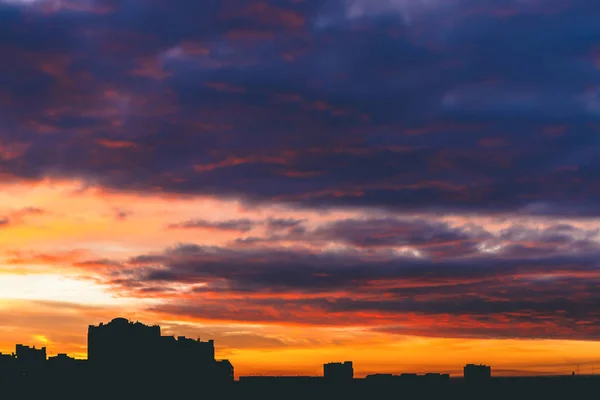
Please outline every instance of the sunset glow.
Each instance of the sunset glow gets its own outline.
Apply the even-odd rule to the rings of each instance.
[[[197,2],[160,0],[133,5],[105,0],[0,1],[0,39],[2,51],[0,98],[0,352],[11,353],[16,343],[46,346],[49,352],[87,358],[86,326],[119,317],[161,325],[166,333],[215,340],[217,357],[231,360],[238,375],[320,375],[323,362],[353,360],[357,377],[378,372],[443,372],[458,376],[467,362],[492,365],[495,375],[563,374],[600,368],[600,185],[600,111],[599,27],[588,15],[600,15],[600,6],[590,1],[349,1],[290,0]]]

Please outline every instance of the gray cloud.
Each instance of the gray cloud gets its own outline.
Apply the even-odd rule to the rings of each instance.
[[[251,220],[247,219],[242,219],[219,221],[214,222],[201,219],[184,221],[183,223],[169,225],[169,228],[174,229],[212,229],[228,231],[248,232],[252,229],[255,223]]]

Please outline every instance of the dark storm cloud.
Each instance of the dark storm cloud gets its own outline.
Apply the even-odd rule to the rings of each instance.
[[[596,290],[600,277],[598,273],[598,250],[575,254],[548,254],[498,256],[491,254],[458,258],[434,259],[400,256],[396,254],[348,251],[333,253],[278,248],[262,249],[237,249],[200,246],[189,244],[168,249],[161,253],[137,256],[106,273],[106,281],[123,293],[149,295],[162,299],[161,303],[152,307],[154,311],[205,319],[253,322],[291,322],[312,325],[341,325],[354,324],[376,326],[379,331],[436,336],[479,337],[525,337],[584,339],[596,339],[600,333],[599,297]]]
[[[271,218],[266,221],[267,229],[271,231],[277,231],[287,229],[301,229],[302,227],[301,225],[307,220],[303,219],[299,219],[289,218],[285,219],[279,218]]]
[[[341,220],[327,225],[317,230],[314,235],[330,239],[340,239],[357,247],[383,247],[407,245],[412,246],[433,246],[450,244],[454,245],[474,243],[494,236],[479,227],[470,231],[465,228],[454,228],[445,223],[421,219],[403,220],[392,218],[384,219]]]
[[[0,3],[0,43],[5,61],[0,67],[1,90],[0,169],[4,175],[36,180],[45,176],[81,178],[91,183],[124,190],[211,194],[240,197],[250,201],[285,201],[308,207],[339,206],[380,207],[399,210],[512,212],[551,215],[599,215],[600,189],[596,181],[599,165],[600,96],[598,3],[582,0],[566,2],[461,1],[450,3],[358,1],[179,1],[59,3],[45,0],[28,5]]]
[[[167,226],[171,229],[201,229],[231,231],[237,231],[242,233],[246,233],[257,227],[265,227],[266,231],[273,236],[266,238],[258,238],[258,240],[271,241],[283,232],[287,235],[297,235],[305,233],[305,228],[301,225],[307,220],[290,218],[285,219],[281,218],[269,218],[265,220],[240,219],[228,220],[209,221],[204,219],[194,219],[178,223],[170,224]]]
[[[167,281],[197,283],[204,283],[228,281],[230,289],[283,291],[292,290],[304,290],[318,292],[354,288],[359,289],[373,281],[390,280],[421,281],[424,285],[431,283],[439,284],[448,281],[479,280],[528,276],[535,281],[536,276],[553,276],[557,274],[594,275],[597,264],[596,255],[598,251],[579,254],[564,254],[521,258],[513,257],[498,257],[494,255],[482,255],[475,257],[440,260],[395,255],[383,252],[378,254],[348,251],[340,253],[316,253],[298,250],[278,249],[235,249],[206,247],[193,245],[182,245],[158,254],[144,255],[132,258],[129,263],[138,267],[132,271],[137,282]]]
[[[284,232],[280,231],[268,231],[265,237],[255,236],[243,237],[236,239],[235,244],[243,246],[251,246],[262,244],[278,243],[283,241],[290,242],[308,243],[316,245],[326,245],[330,243],[340,243],[361,249],[386,249],[402,247],[417,249],[425,252],[431,256],[453,257],[478,253],[478,246],[488,240],[496,237],[479,226],[453,227],[446,223],[417,218],[407,219],[389,218],[371,218],[338,220],[310,230],[302,226],[294,227]]]
[[[449,223],[427,218],[386,218],[343,219],[324,224],[313,229],[292,229],[285,232],[269,232],[264,236],[250,236],[237,238],[234,244],[251,247],[262,244],[275,244],[283,242],[307,243],[319,246],[326,246],[331,243],[340,243],[356,249],[386,251],[394,248],[418,250],[424,257],[442,258],[446,259],[460,257],[479,256],[486,251],[502,258],[521,257],[532,257],[592,252],[598,250],[599,229],[585,229],[566,224],[558,224],[536,228],[515,224],[506,229],[495,232],[490,231],[479,225],[471,224],[453,226]]]
[[[165,251],[161,266],[149,265],[114,281],[124,291],[143,291],[149,287],[166,297],[163,303],[154,307],[155,311],[207,319],[261,322],[292,322],[313,325],[377,325],[379,330],[404,334],[420,334],[432,336],[479,337],[520,337],[586,339],[598,339],[600,332],[599,298],[596,288],[600,278],[598,274],[598,251],[587,254],[503,259],[492,256],[455,260],[435,261],[404,257],[360,257],[356,254],[318,254],[280,249],[241,251],[187,245]],[[170,284],[190,284],[189,291],[170,298]]]

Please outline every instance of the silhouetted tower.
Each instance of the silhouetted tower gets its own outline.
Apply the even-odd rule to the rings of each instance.
[[[339,383],[348,382],[353,380],[353,363],[350,361],[343,362],[331,363],[324,364],[324,380],[327,382]]]

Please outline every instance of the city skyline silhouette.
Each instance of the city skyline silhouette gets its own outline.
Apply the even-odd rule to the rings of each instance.
[[[48,357],[46,348],[17,344],[13,354],[0,354],[0,386],[5,394],[29,398],[49,393],[48,387],[70,387],[71,391],[60,394],[64,398],[76,398],[81,390],[96,389],[91,395],[100,398],[110,395],[116,398],[129,398],[133,397],[158,398],[165,396],[191,396],[201,388],[206,393],[218,394],[221,398],[236,399],[241,397],[258,396],[262,398],[279,398],[283,396],[309,396],[315,398],[328,398],[335,396],[358,398],[373,397],[378,398],[396,390],[425,398],[461,398],[477,395],[518,397],[526,392],[576,394],[600,388],[600,376],[581,376],[572,372],[571,376],[503,378],[494,377],[491,366],[479,364],[466,364],[462,379],[452,378],[447,374],[431,372],[425,374],[405,373],[399,374],[377,373],[361,378],[354,377],[354,363],[350,361],[324,363],[321,376],[241,376],[235,379],[234,366],[227,360],[215,360],[214,340],[203,341],[182,336],[163,336],[159,325],[148,325],[118,317],[108,322],[88,326],[88,359],[79,361],[64,354]]]
[[[69,373],[33,377],[16,373],[4,379],[7,386],[100,395],[127,383],[130,398],[170,394],[170,388],[182,388],[234,379],[233,391],[270,385],[307,387],[305,397],[328,376],[353,376],[348,392],[374,386],[399,385],[465,388],[464,375],[484,377],[491,366],[490,384],[509,397],[522,385],[564,385],[593,386],[600,363],[600,0],[0,0],[0,342],[1,362],[34,365],[42,362],[53,371],[69,367]],[[113,362],[123,352],[136,355]],[[94,364],[98,375],[85,372]]]
[[[20,343],[15,345],[15,351],[7,354],[0,352],[0,360],[4,363],[21,360],[20,362],[51,365],[81,365],[85,361],[92,361],[88,364],[109,369],[111,364],[118,364],[125,368],[137,368],[150,365],[155,361],[161,364],[167,364],[170,356],[171,362],[185,364],[194,363],[194,359],[214,362],[223,366],[227,380],[234,381],[234,369],[229,360],[215,360],[215,344],[213,338],[203,342],[199,338],[193,339],[179,335],[162,336],[160,325],[147,325],[139,321],[134,322],[122,317],[116,317],[107,323],[101,322],[97,325],[88,326],[87,340],[88,356],[84,359],[74,358],[65,353],[52,354],[47,347],[38,348]],[[355,379],[353,361],[331,361],[323,363],[323,378],[328,381],[328,374],[333,376],[332,380],[337,380],[336,375],[346,379]],[[421,375],[412,372],[390,373],[377,373],[367,374],[362,378],[378,379],[422,377],[445,380],[451,378],[449,373],[429,372]],[[462,377],[473,376],[471,379],[484,381],[492,376],[491,367],[483,364],[469,363],[462,370]],[[264,375],[254,374],[239,376],[243,379],[285,377],[285,375]],[[309,378],[317,376],[291,375],[287,378]],[[575,369],[569,373],[556,376],[575,375]],[[577,375],[580,375],[579,364],[574,364],[577,370]],[[128,362],[135,363],[129,367]]]

